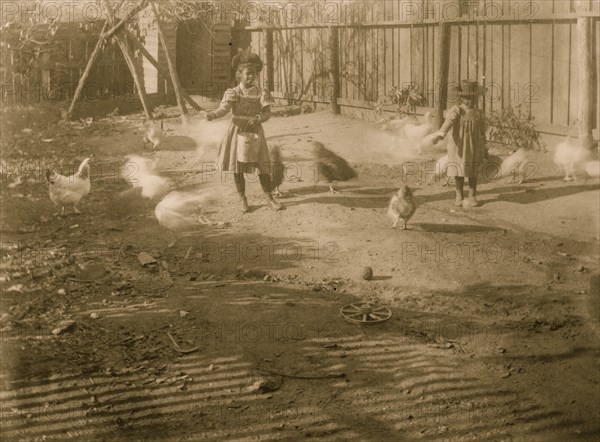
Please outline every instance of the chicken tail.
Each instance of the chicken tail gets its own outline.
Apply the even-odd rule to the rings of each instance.
[[[83,160],[78,169],[77,176],[83,179],[87,179],[89,176],[89,164],[90,158],[87,158]]]

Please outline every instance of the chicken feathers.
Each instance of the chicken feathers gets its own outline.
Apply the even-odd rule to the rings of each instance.
[[[393,223],[392,228],[396,228],[400,219],[403,221],[401,228],[402,230],[406,229],[406,225],[409,219],[414,215],[417,206],[413,196],[412,191],[408,185],[403,185],[392,197],[388,206],[387,215],[392,219]]]
[[[564,181],[573,181],[576,173],[585,168],[585,163],[591,159],[591,152],[577,140],[574,140],[568,135],[565,140],[557,145],[554,154],[554,163],[565,171]]]
[[[49,195],[52,202],[57,206],[62,207],[61,214],[64,215],[66,206],[73,206],[74,213],[81,213],[76,207],[81,199],[90,193],[91,189],[89,166],[90,158],[86,158],[81,163],[76,173],[70,176],[64,176],[51,169],[46,169],[46,178],[49,188]]]
[[[281,197],[281,193],[279,190],[279,186],[283,183],[285,176],[285,167],[281,159],[281,154],[280,150],[278,146],[271,146],[269,149],[270,164],[271,188],[274,196]]]
[[[322,178],[329,183],[337,181],[346,181],[358,176],[355,170],[342,158],[326,148],[321,142],[313,142],[312,151],[313,156],[316,162],[316,168],[317,176],[315,182],[317,182]],[[330,192],[336,193],[332,186],[330,186]]]

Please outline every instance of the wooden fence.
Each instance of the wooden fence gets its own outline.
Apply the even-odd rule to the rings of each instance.
[[[91,24],[83,24],[65,23],[60,25],[58,32],[42,49],[39,55],[32,54],[27,48],[19,48],[17,32],[13,38],[3,38],[11,45],[2,47],[0,55],[1,60],[2,104],[23,103],[34,103],[44,101],[62,101],[71,99],[86,63],[99,37],[100,26]],[[93,67],[83,93],[85,101],[93,101],[106,98],[113,98],[133,93],[134,87],[130,72],[117,45],[108,43]]]
[[[378,0],[361,4],[340,4],[339,20],[329,23],[304,21],[256,24],[237,28],[237,32],[250,34],[253,47],[267,63],[263,73],[263,84],[274,83],[269,86],[274,97],[309,102],[331,102],[332,92],[338,86],[337,103],[343,108],[372,108],[375,101],[393,87],[416,83],[425,93],[428,107],[433,107],[437,100],[438,82],[438,48],[439,18],[415,15],[411,21],[402,16],[403,1]],[[477,79],[486,86],[484,105],[486,112],[519,105],[534,116],[541,132],[564,133],[577,117],[578,70],[576,28],[577,16],[570,1],[555,1],[537,2],[538,8],[534,14],[526,9],[518,9],[517,13],[528,17],[518,17],[515,8],[524,8],[523,3],[500,1],[495,4],[506,7],[493,16],[459,17],[449,20],[451,29],[449,84],[454,85],[463,79]],[[598,53],[600,46],[600,2],[590,2],[590,12],[585,13],[592,21],[594,67],[599,66]],[[335,57],[339,67],[339,78],[333,78],[331,39],[333,32],[338,32],[340,53]],[[594,125],[597,130],[600,111],[597,87],[593,100]],[[449,91],[449,102],[454,97]]]

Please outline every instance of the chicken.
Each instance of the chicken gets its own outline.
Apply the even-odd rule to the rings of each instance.
[[[423,122],[417,125],[410,123],[404,124],[404,132],[407,138],[412,142],[416,143],[416,149],[419,154],[421,153],[422,149],[429,141],[430,144],[432,140],[428,141],[424,138],[435,130],[434,124],[434,120],[433,116],[431,112],[427,112],[424,116]]]
[[[280,150],[278,146],[275,145],[270,147],[269,151],[270,163],[270,171],[272,180],[271,185],[273,195],[279,198],[283,197],[278,187],[283,183],[285,176],[285,167],[281,159],[281,154]]]
[[[403,129],[405,125],[411,121],[411,118],[408,116],[404,116],[403,118],[390,120],[384,119],[381,120],[376,123],[379,127],[386,131],[390,131],[395,133],[399,135]]]
[[[170,232],[171,240],[168,246],[173,247],[182,234],[200,224],[221,225],[224,223],[214,223],[206,219],[201,213],[202,209],[216,201],[216,197],[214,193],[205,191],[203,192],[190,192],[172,191],[163,198],[155,207],[155,215],[160,225],[167,229]]]
[[[587,174],[591,177],[599,177],[600,175],[600,161],[596,160],[590,160],[592,161],[587,161],[584,166],[584,168]]]
[[[564,181],[570,181],[574,180],[575,173],[585,168],[585,163],[591,159],[591,151],[583,146],[578,140],[574,140],[568,135],[565,140],[556,146],[554,157],[554,163],[565,171]]]
[[[401,228],[402,230],[406,229],[406,224],[415,212],[417,206],[414,200],[412,192],[408,185],[403,185],[393,196],[390,201],[387,212],[387,214],[393,221],[392,228],[396,228],[400,219],[403,221]]]
[[[158,149],[165,137],[163,130],[163,121],[160,122],[160,127],[153,123],[146,125],[146,130],[143,139],[145,149],[147,143],[151,143],[154,150]]]
[[[316,172],[317,174],[315,182],[319,181],[321,177],[327,182],[329,183],[337,181],[346,181],[358,176],[356,172],[346,161],[329,150],[320,142],[314,141],[312,148],[312,153],[316,162]],[[338,193],[330,184],[329,191],[332,193]]]
[[[503,177],[502,171],[502,167],[503,159],[495,155],[489,155],[487,159],[484,162],[479,172],[479,183],[483,184],[484,183],[495,182],[499,180]]]
[[[533,160],[531,152],[523,148],[519,148],[502,161],[500,169],[501,177],[504,178],[510,177],[512,181],[517,181],[518,184],[522,184],[528,176],[533,175],[537,167]]]
[[[123,179],[131,184],[135,188],[140,187],[142,190],[141,195],[146,198],[150,199],[168,192],[170,188],[170,182],[164,178],[155,173],[155,162],[152,162],[142,157],[131,155],[127,157],[128,162],[121,168],[121,175]]]
[[[61,215],[64,215],[66,205],[72,205],[75,213],[82,213],[77,209],[77,205],[82,198],[89,194],[91,190],[89,158],[85,158],[81,163],[76,173],[70,176],[64,176],[51,169],[46,169],[46,177],[49,187],[49,193],[51,201],[57,206],[62,206]]]

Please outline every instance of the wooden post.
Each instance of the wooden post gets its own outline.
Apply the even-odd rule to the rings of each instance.
[[[266,62],[267,84],[267,88],[269,92],[274,92],[274,62],[273,33],[273,29],[265,29],[266,47]]]
[[[596,52],[595,56],[596,60],[595,82],[596,92],[596,128],[600,140],[600,21],[596,21]],[[598,143],[600,146],[600,141]]]
[[[165,79],[170,78],[169,73],[162,68],[157,61],[139,41],[128,29],[124,28],[123,30],[135,48],[141,52],[146,58],[157,70]],[[203,110],[192,98],[186,90],[182,88],[181,91],[183,97],[190,105],[190,106],[199,111]]]
[[[117,41],[132,75],[143,108],[147,118],[149,119],[153,119],[153,113],[147,97],[144,85],[139,74],[133,53],[128,44],[127,39],[124,34],[120,32],[116,32],[115,37]],[[115,21],[114,13],[108,0],[103,0],[103,4],[109,20],[113,24]]]
[[[330,35],[329,39],[330,61],[330,70],[331,92],[330,104],[332,113],[337,114],[341,113],[339,105],[337,101],[340,95],[340,78],[339,55],[339,29],[336,27],[329,27]]]
[[[143,0],[139,5],[134,8],[114,26],[109,30],[107,30],[109,24],[108,20],[105,22],[95,47],[87,63],[84,71],[80,78],[70,106],[67,115],[67,119],[72,119],[75,108],[77,102],[88,78],[94,63],[100,54],[104,43],[107,40],[122,28],[127,21],[144,8],[147,2]]]
[[[108,27],[108,19],[104,24],[99,38],[94,49],[91,54],[90,58],[89,58],[83,73],[80,78],[70,106],[67,113],[67,119],[72,119],[76,104],[83,90],[83,88],[91,72],[93,65],[100,54],[102,49],[103,44],[105,40],[104,35],[105,32]]]
[[[437,66],[438,64],[438,81],[439,81],[437,94],[438,98],[435,108],[436,109],[435,122],[437,128],[441,127],[444,121],[444,117],[443,113],[447,106],[448,79],[449,71],[450,46],[451,34],[450,23],[441,22],[439,26],[438,55]]]
[[[173,64],[167,42],[163,33],[158,12],[155,1],[151,1],[150,4],[153,10],[155,16],[158,35],[164,50],[171,79],[176,97],[177,103],[182,115],[182,119],[185,124],[187,116],[188,113],[181,92],[181,87],[176,69]],[[165,95],[167,92],[165,89]]]
[[[592,61],[591,50],[592,46],[591,35],[591,17],[587,16],[579,16],[577,19],[577,31],[579,74],[579,107],[578,111],[579,139],[581,144],[590,149],[593,147],[591,102],[590,98],[593,96],[592,73]],[[588,1],[578,0],[577,7],[577,12],[581,14],[587,11]]]

